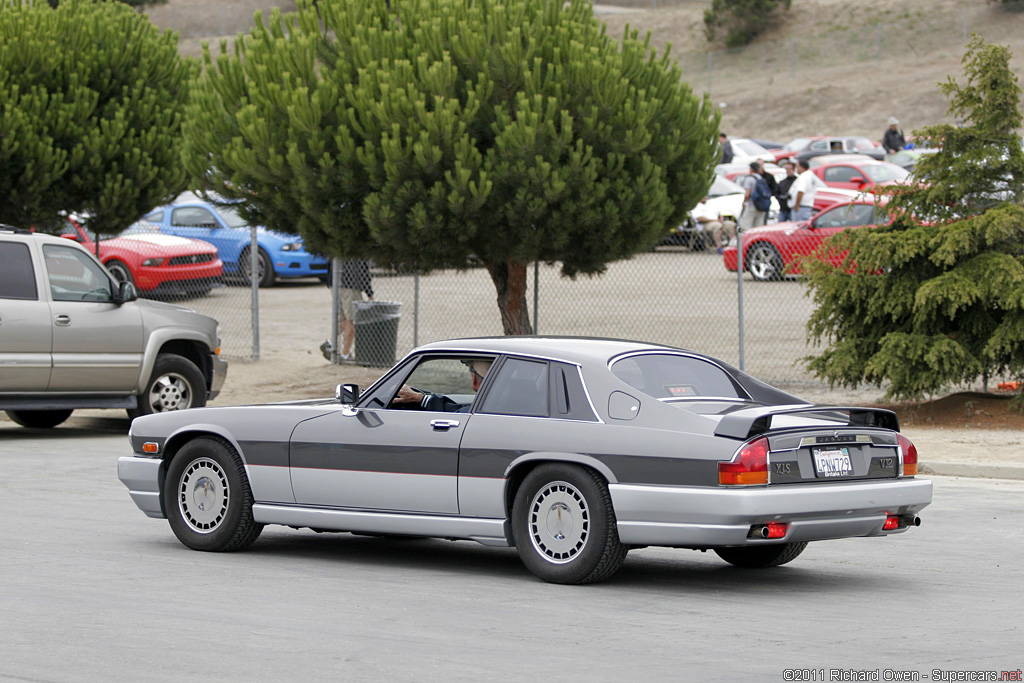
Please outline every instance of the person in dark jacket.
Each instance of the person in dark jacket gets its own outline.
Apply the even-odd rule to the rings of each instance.
[[[792,219],[792,210],[789,204],[790,199],[789,194],[792,185],[796,179],[795,168],[795,163],[790,157],[782,161],[787,176],[778,182],[775,194],[780,206],[780,210],[778,216],[778,221],[788,221]]]
[[[469,405],[463,406],[447,396],[414,389],[407,385],[403,385],[392,400],[393,403],[417,403],[422,410],[441,412],[469,412]],[[485,376],[492,364],[492,360],[469,359],[462,361],[472,373],[472,388],[474,392],[478,392]]]
[[[723,164],[728,164],[733,161],[734,155],[731,145],[726,134],[724,133],[720,133],[720,144],[722,156],[720,163]]]
[[[362,293],[365,292],[369,300],[373,300],[373,293],[369,262],[361,259],[352,259],[342,262],[339,271],[339,324],[342,340],[342,347],[338,357],[343,360],[352,358],[352,348],[355,336],[354,315],[354,300],[362,300]],[[321,346],[321,350],[328,359],[330,358],[330,340]],[[332,286],[332,268],[328,273],[327,285]]]
[[[889,117],[888,122],[888,127],[883,136],[882,145],[887,155],[894,154],[904,149],[906,143],[904,135],[902,131],[899,127],[899,120],[895,117]]]

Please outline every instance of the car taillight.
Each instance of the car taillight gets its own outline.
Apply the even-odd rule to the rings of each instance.
[[[897,439],[902,458],[902,476],[913,476],[918,474],[918,453],[916,447],[908,438],[901,434],[897,434]]]
[[[720,485],[751,485],[768,483],[768,458],[769,446],[767,438],[761,437],[742,445],[730,462],[720,461],[718,467]]]

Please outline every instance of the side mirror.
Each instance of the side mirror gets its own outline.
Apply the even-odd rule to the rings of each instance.
[[[335,392],[335,398],[343,405],[354,405],[358,399],[360,390],[357,384],[346,383],[337,385]]]
[[[121,304],[136,300],[138,297],[137,291],[134,284],[130,282],[119,282],[117,288],[114,299],[114,303]]]
[[[866,179],[862,177],[858,176],[852,176],[847,182],[854,183],[859,185],[863,185],[867,183]]]

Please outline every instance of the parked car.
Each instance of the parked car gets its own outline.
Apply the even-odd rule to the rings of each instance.
[[[775,162],[775,156],[769,151],[753,140],[748,138],[729,137],[729,139],[733,152],[733,163],[740,163],[747,164],[756,159],[771,162]]]
[[[937,148],[914,148],[916,149],[903,150],[888,157],[887,161],[903,168],[909,172],[913,170],[919,160],[923,157],[927,155],[933,154],[939,151]]]
[[[776,160],[780,160],[787,157],[792,157],[796,160],[807,159],[826,154],[863,154],[879,160],[884,159],[885,152],[880,146],[866,137],[858,136],[811,136],[813,137],[796,138],[785,145],[782,150],[775,152]]]
[[[130,228],[116,238],[99,240],[98,257],[117,281],[133,283],[140,293],[150,297],[168,295],[205,296],[221,278],[223,266],[216,247],[205,241],[155,233],[136,232]],[[95,234],[87,231],[73,218],[68,218],[61,231],[61,236],[77,242],[96,255]]]
[[[751,138],[752,141],[760,145],[766,149],[774,154],[776,149],[777,150],[784,148],[784,143],[781,143],[767,140],[759,139],[755,139]]]
[[[68,239],[0,226],[0,391],[0,406],[12,420],[26,427],[49,428],[61,424],[78,408],[126,408],[130,417],[201,406],[218,395],[226,376],[227,363],[220,358],[220,330],[216,320],[181,306],[138,298],[133,283],[116,280],[87,248]]]
[[[154,226],[162,233],[204,240],[216,246],[223,262],[225,275],[239,278],[246,283],[250,282],[251,227],[231,206],[216,206],[190,193],[185,193],[172,204],[155,210],[143,219]],[[259,286],[264,287],[272,286],[277,279],[315,277],[325,279],[329,266],[328,258],[307,252],[299,235],[272,231],[262,227],[257,227],[257,274]]]
[[[884,161],[877,161],[873,159],[864,159],[830,163],[816,166],[810,170],[830,187],[863,191],[873,191],[876,187],[898,184],[903,182],[909,177],[909,172],[900,166]]]
[[[500,337],[438,341],[416,349],[366,391],[350,384],[337,387],[336,398],[266,405],[209,408],[134,420],[129,437],[134,454],[119,458],[118,473],[138,507],[150,517],[166,518],[181,543],[199,551],[231,551],[251,546],[266,524],[364,534],[436,537],[515,547],[528,570],[547,582],[573,584],[601,581],[616,573],[630,549],[652,545],[713,551],[728,563],[743,567],[772,567],[794,560],[812,540],[897,535],[920,523],[918,513],[931,502],[931,481],[917,479],[918,453],[912,442],[900,433],[896,414],[882,409],[814,405],[769,386],[715,358],[667,346],[627,341],[580,338]]]
[[[742,236],[745,270],[749,271],[754,279],[762,281],[782,280],[783,276],[800,274],[799,258],[814,254],[825,239],[845,229],[876,225],[876,210],[874,198],[834,204],[807,221],[791,221],[768,224],[745,231]],[[728,246],[723,253],[723,263],[726,269],[732,272],[737,272],[737,246]],[[830,251],[828,255],[829,262],[838,268],[846,256],[845,252]]]

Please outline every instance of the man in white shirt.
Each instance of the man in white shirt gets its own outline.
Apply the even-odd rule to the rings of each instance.
[[[708,198],[706,195],[690,213],[700,232],[708,232],[712,234],[719,254],[723,253],[724,248],[736,234],[736,222],[727,219],[723,220],[720,213],[711,209],[707,204]]]
[[[793,211],[792,220],[801,221],[810,219],[814,212],[814,198],[818,188],[827,186],[810,170],[808,160],[799,160],[798,164],[800,172],[790,189],[790,206]]]

